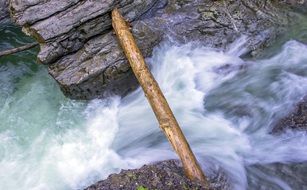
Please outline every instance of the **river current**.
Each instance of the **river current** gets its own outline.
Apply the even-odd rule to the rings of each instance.
[[[227,173],[234,189],[300,189],[302,184],[289,184],[281,176],[269,174],[252,167],[254,165],[265,165],[273,163],[289,164],[307,162],[307,140],[305,132],[287,131],[279,135],[271,134],[272,128],[277,121],[289,113],[293,107],[307,92],[307,45],[295,39],[288,39],[275,46],[267,55],[255,60],[240,58],[245,52],[245,44],[248,38],[243,35],[225,51],[203,47],[193,44],[178,46],[163,43],[157,47],[148,62],[190,144],[205,172],[210,173],[220,168]],[[28,190],[81,189],[121,169],[136,168],[154,161],[177,158],[159,127],[153,113],[140,88],[124,98],[112,97],[104,100],[76,101],[64,97],[55,81],[49,76],[46,67],[36,64],[35,56],[38,50],[32,50],[0,59],[0,189],[13,190]],[[20,30],[10,25],[0,27],[0,50],[20,45],[30,41]]]

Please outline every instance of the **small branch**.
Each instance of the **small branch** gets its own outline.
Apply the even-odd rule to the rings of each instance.
[[[26,44],[26,45],[11,49],[0,52],[0,57],[13,54],[23,51],[30,49],[38,45],[38,43],[36,42],[28,44]]]

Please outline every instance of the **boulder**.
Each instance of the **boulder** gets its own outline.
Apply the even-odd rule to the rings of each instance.
[[[190,180],[184,176],[183,169],[176,160],[168,160],[153,164],[144,166],[139,169],[129,170],[123,170],[118,174],[112,174],[106,179],[98,182],[86,188],[86,190],[143,190],[147,189],[149,190],[154,189],[175,190],[184,190],[191,189],[206,190],[200,183],[196,182]],[[229,190],[231,189],[228,181],[225,175],[221,172],[217,172],[216,174],[210,176],[209,181],[211,186],[210,187],[211,190]]]
[[[250,187],[253,187],[253,189],[263,189],[267,190],[286,189],[292,189],[296,190],[307,189],[306,172],[307,174],[307,162],[300,163],[274,163],[262,165],[257,164],[257,165],[248,166],[247,169],[250,175],[248,177],[248,183]]]

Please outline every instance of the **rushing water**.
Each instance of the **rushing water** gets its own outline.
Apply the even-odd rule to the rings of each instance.
[[[281,178],[259,172],[249,166],[256,164],[303,162],[307,160],[307,139],[304,132],[289,132],[276,136],[269,134],[276,121],[288,113],[292,106],[302,98],[307,92],[307,45],[293,40],[288,41],[275,53],[262,60],[250,61],[241,60],[240,56],[244,51],[244,44],[247,39],[243,37],[232,44],[228,51],[224,52],[188,44],[180,47],[163,44],[156,48],[152,58],[148,60],[152,67],[152,71],[166,96],[186,136],[204,169],[208,174],[220,167],[229,174],[234,189],[258,189],[248,179],[252,181],[260,178],[259,183],[263,182],[262,189],[269,189],[274,183],[274,189],[294,189],[301,184],[292,187]],[[94,100],[90,102],[69,100],[63,96],[55,82],[48,76],[46,68],[35,63],[36,50],[0,58],[0,189],[16,190],[43,189],[79,189],[124,168],[135,168],[147,163],[176,157],[167,141],[158,127],[158,124],[141,90],[139,89],[123,99],[113,97],[106,100]],[[5,26],[0,29],[0,50],[30,41],[19,30],[11,26]]]

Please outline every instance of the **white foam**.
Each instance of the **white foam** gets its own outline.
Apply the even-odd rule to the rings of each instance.
[[[273,136],[268,133],[271,128],[270,124],[286,114],[288,109],[305,94],[307,89],[306,73],[300,72],[307,67],[307,46],[295,41],[288,42],[280,53],[270,59],[247,63],[238,56],[245,52],[244,47],[247,38],[243,37],[230,46],[229,51],[223,52],[202,47],[195,47],[191,44],[178,47],[174,46],[163,45],[156,49],[152,58],[148,60],[151,64],[152,70],[179,122],[186,136],[203,167],[208,171],[218,165],[230,174],[235,189],[245,189],[247,185],[246,165],[258,163],[287,162],[307,161],[307,143],[303,133],[292,132],[279,136]],[[57,102],[50,103],[46,100],[41,100],[42,108],[55,112],[40,123],[40,119],[34,120],[33,126],[37,131],[28,142],[27,146],[22,145],[16,135],[19,131],[15,128],[9,128],[0,132],[0,154],[5,155],[0,160],[0,167],[3,172],[0,173],[0,189],[73,189],[82,188],[123,168],[135,168],[147,163],[176,157],[169,144],[163,135],[144,95],[140,89],[121,100],[117,97],[102,101],[97,99],[89,103],[84,110],[83,103],[59,98],[57,107],[51,107]],[[10,115],[15,119],[25,119],[22,115]],[[46,86],[44,82],[39,81],[37,85]],[[278,184],[285,183],[271,178]],[[11,109],[7,105],[3,113]],[[45,88],[41,94],[47,93]],[[243,112],[242,116],[236,112]],[[28,117],[34,116],[29,113]],[[34,100],[30,98],[26,101]]]

